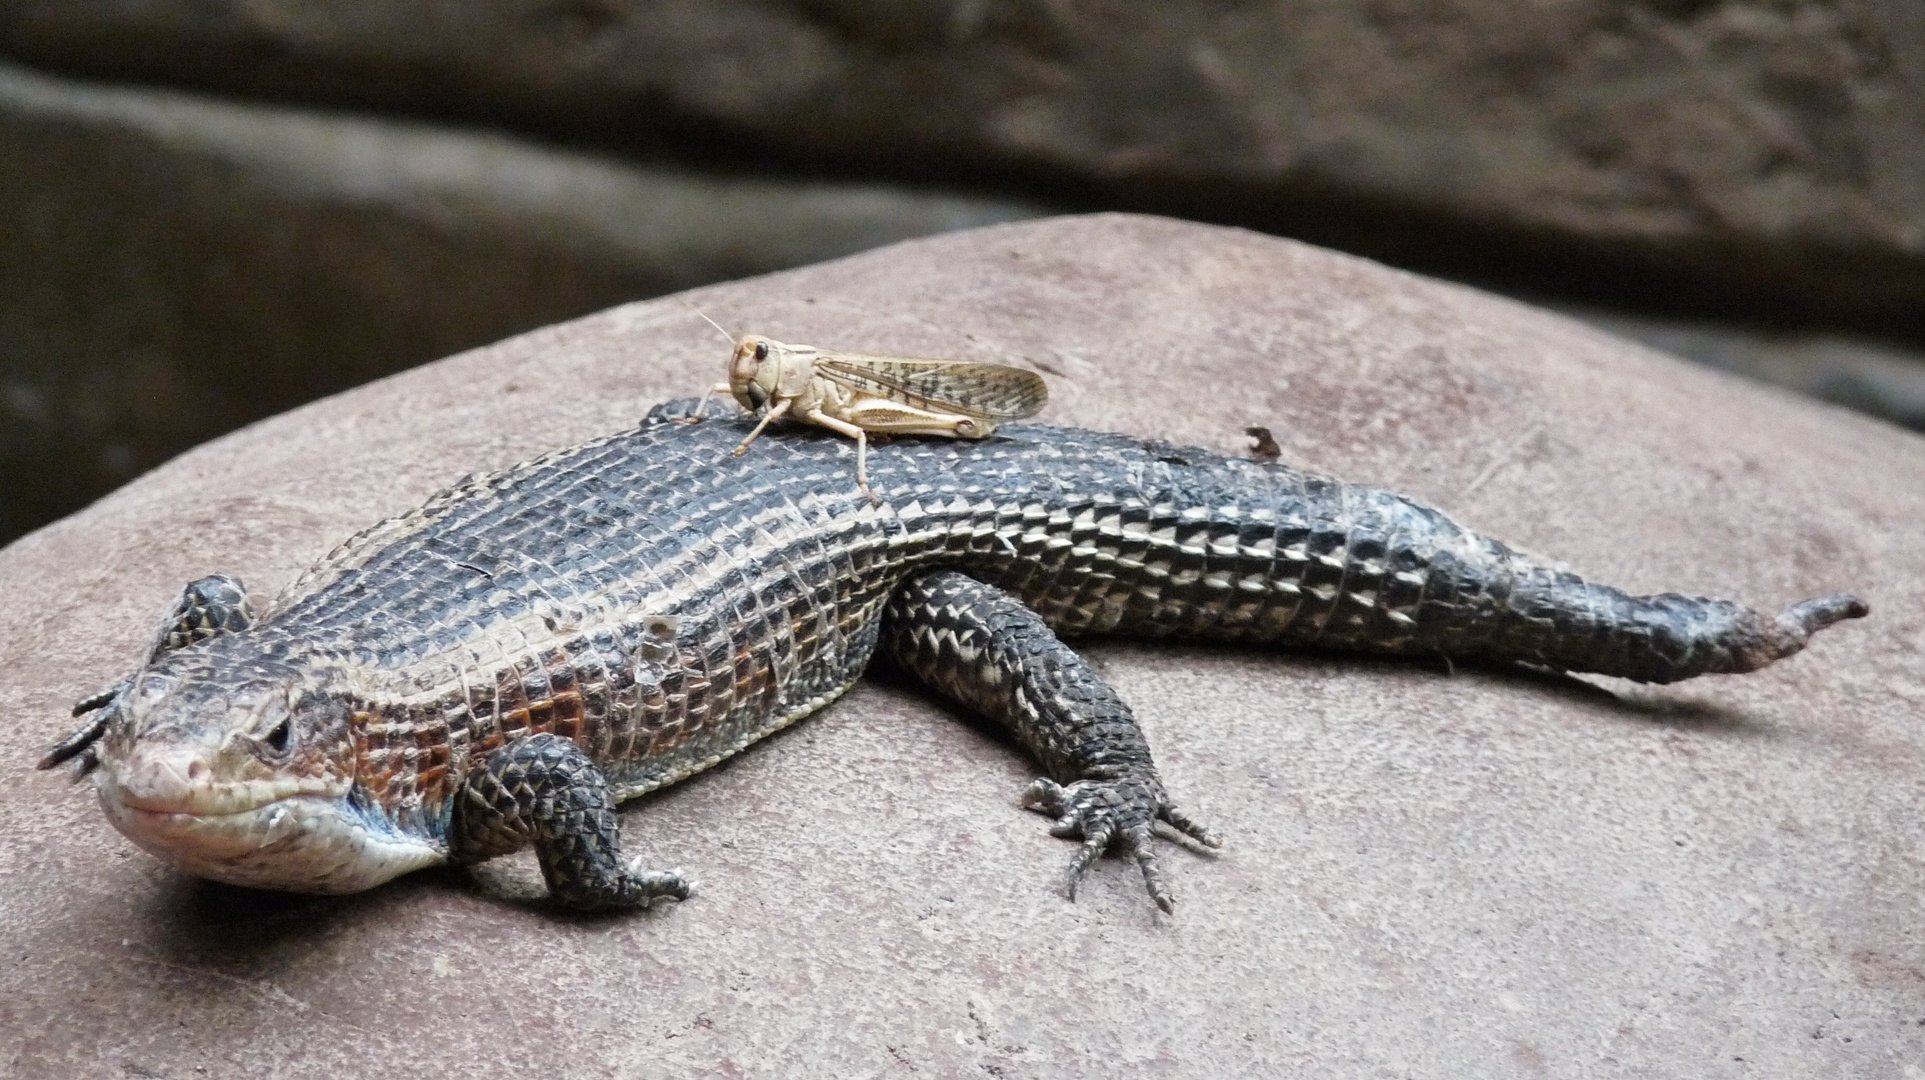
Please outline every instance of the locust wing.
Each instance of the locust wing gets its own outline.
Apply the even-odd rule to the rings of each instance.
[[[933,411],[960,413],[987,419],[1018,419],[1034,415],[1047,403],[1048,389],[1040,374],[997,363],[951,360],[933,360],[841,354],[829,354],[815,360],[814,372],[865,394]]]

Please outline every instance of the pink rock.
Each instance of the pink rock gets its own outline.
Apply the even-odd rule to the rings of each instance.
[[[630,848],[699,880],[695,898],[632,918],[577,920],[519,899],[539,887],[528,859],[415,876],[355,898],[285,897],[196,884],[131,848],[83,792],[28,767],[68,727],[67,704],[124,673],[182,582],[220,569],[271,592],[347,534],[460,477],[630,424],[653,403],[712,383],[727,353],[713,330],[674,300],[636,304],[520,337],[330,398],[208,444],[0,553],[0,640],[9,643],[0,747],[16,771],[0,793],[2,1059],[15,1075],[520,1075],[1023,1076],[1895,1076],[1925,1056],[1925,826],[1925,440],[1866,419],[1659,357],[1557,316],[1279,239],[1156,219],[1103,215],[977,230],[701,291],[690,298],[726,326],[824,346],[1033,363],[1053,378],[1049,419],[1239,450],[1254,423],[1274,431],[1287,462],[1412,494],[1493,535],[1617,586],[1723,595],[1767,608],[1850,589],[1875,609],[1768,671],[1657,688],[1316,654],[1098,642],[1085,649],[1142,717],[1173,793],[1229,837],[1221,857],[1165,853],[1178,915],[1156,918],[1132,867],[1105,860],[1072,905],[1055,888],[1071,848],[1016,805],[1034,766],[906,686],[866,684],[818,716],[625,813]]]

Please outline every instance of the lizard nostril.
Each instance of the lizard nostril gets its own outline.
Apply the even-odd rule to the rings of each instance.
[[[207,773],[207,766],[203,761],[195,760],[189,764],[186,774],[188,780],[193,781],[201,778]]]

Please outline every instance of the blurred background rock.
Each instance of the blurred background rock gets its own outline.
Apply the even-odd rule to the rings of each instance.
[[[1115,208],[1174,214],[1277,232],[1558,306],[1617,333],[1925,429],[1925,6],[1914,0],[1472,0],[1167,0],[83,0],[10,0],[0,15],[0,539],[53,519],[195,442],[313,397],[518,331],[634,298],[835,256],[910,236],[1054,212]]]

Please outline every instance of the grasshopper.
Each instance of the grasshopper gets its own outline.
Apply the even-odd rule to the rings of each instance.
[[[857,486],[874,502],[880,501],[869,486],[866,468],[867,435],[925,435],[982,440],[995,432],[995,421],[1028,417],[1043,408],[1049,394],[1041,375],[997,363],[862,355],[782,343],[756,334],[733,338],[728,382],[711,387],[689,422],[698,422],[711,394],[729,393],[744,409],[762,414],[760,422],[732,453],[742,456],[772,421],[785,416],[819,425],[857,441]]]

